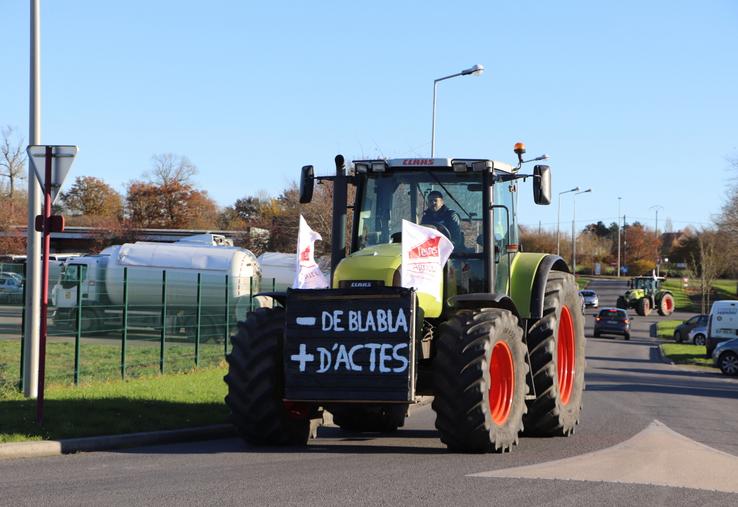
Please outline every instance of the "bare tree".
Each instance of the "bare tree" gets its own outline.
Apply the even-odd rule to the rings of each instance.
[[[13,127],[7,126],[1,129],[2,141],[0,148],[0,175],[9,179],[9,187],[8,196],[12,202],[15,192],[15,181],[24,179],[25,163],[25,155],[22,148],[23,142],[23,138],[18,138],[18,142],[14,143],[12,140],[15,130]]]
[[[153,168],[148,176],[152,182],[165,187],[173,184],[184,185],[192,185],[191,179],[197,172],[196,166],[185,156],[181,156],[170,153],[165,153],[152,156]]]
[[[689,276],[698,280],[701,297],[701,313],[707,313],[710,306],[710,291],[715,280],[724,273],[731,263],[730,255],[725,255],[724,244],[718,231],[711,229],[704,229],[697,234],[698,252],[698,256],[693,254],[688,262],[688,268]]]

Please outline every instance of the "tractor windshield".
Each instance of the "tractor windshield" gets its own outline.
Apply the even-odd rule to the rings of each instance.
[[[378,244],[399,241],[402,220],[435,227],[452,240],[456,252],[481,252],[483,244],[482,211],[482,178],[480,173],[460,173],[433,171],[395,171],[389,173],[369,174],[358,201],[357,248]],[[511,193],[505,192],[507,185],[495,185],[495,204],[506,206],[509,212],[502,209],[495,216],[495,239],[499,242],[509,242],[510,231],[514,230]]]
[[[657,290],[660,284],[652,278],[647,278],[638,278],[634,279],[634,289],[643,289],[649,291]]]

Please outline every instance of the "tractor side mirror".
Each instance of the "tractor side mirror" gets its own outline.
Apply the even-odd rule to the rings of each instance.
[[[303,204],[311,202],[314,188],[314,169],[312,165],[302,166],[299,190],[299,202]]]
[[[543,205],[549,205],[551,202],[551,184],[550,167],[546,165],[536,165],[534,167],[533,190],[534,200],[536,204]]]

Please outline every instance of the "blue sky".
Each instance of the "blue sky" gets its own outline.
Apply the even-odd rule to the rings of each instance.
[[[738,4],[734,0],[585,2],[581,1],[387,2],[279,2],[130,0],[123,2],[42,0],[42,143],[79,145],[81,151],[69,177],[89,175],[103,178],[119,190],[150,168],[152,154],[170,152],[186,156],[200,168],[196,180],[221,206],[262,190],[277,194],[308,163],[327,174],[336,152],[350,158],[426,156],[430,153],[432,80],[480,63],[488,70],[481,77],[460,77],[440,83],[437,108],[436,156],[491,158],[513,162],[512,145],[521,139],[531,154],[549,153],[555,194],[577,185],[594,191],[577,197],[577,224],[616,220],[618,196],[622,197],[622,213],[653,225],[655,205],[661,205],[659,224],[669,217],[675,226],[707,224],[720,209],[731,173],[729,159],[738,157]],[[0,45],[3,49],[0,88],[0,125],[12,125],[28,138],[28,75],[29,1],[0,1]],[[552,228],[556,223],[556,206],[536,207],[528,184],[521,190],[521,223]],[[571,193],[561,203],[562,224],[571,225]]]

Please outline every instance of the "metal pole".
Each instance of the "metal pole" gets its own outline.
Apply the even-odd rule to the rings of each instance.
[[[35,217],[41,213],[40,187],[28,163],[28,186],[27,251],[25,287],[26,291],[25,298],[26,318],[24,324],[24,367],[23,392],[26,397],[36,398],[38,391],[38,378],[40,303],[40,262],[41,236],[35,229]],[[29,144],[34,145],[41,145],[41,95],[40,60],[40,0],[30,0],[30,68],[29,91],[30,95],[29,108]]]
[[[439,80],[434,80],[433,96],[432,119],[432,131],[431,154],[431,158],[434,158],[435,152],[435,125],[436,105],[436,101],[437,85]]]
[[[77,386],[79,382],[80,356],[80,351],[82,319],[82,300],[81,296],[82,270],[79,264],[77,268],[76,302],[77,308],[75,319],[75,357],[74,382]]]
[[[21,390],[23,390],[24,380],[24,368],[25,338],[25,332],[26,308],[24,304],[22,311],[21,341],[20,360],[20,377],[19,379]],[[25,282],[26,278],[26,266],[24,263],[23,268],[23,277],[24,281],[23,292],[23,297],[22,301],[26,302],[25,301],[26,295],[26,286]]]
[[[618,197],[618,213],[616,221],[617,225],[617,272],[616,276],[619,278],[621,275],[621,230],[620,223],[621,197]]]
[[[48,286],[50,242],[51,190],[52,159],[53,155],[51,146],[47,146],[45,150],[44,206],[43,211],[43,255],[41,289],[41,308],[39,334],[39,348],[38,385],[37,408],[37,422],[40,426],[43,422],[44,408],[45,359],[47,332],[48,298]]]
[[[560,211],[561,197],[561,193],[559,193],[558,203],[557,220],[557,231],[556,235],[557,241],[557,256],[561,255],[560,254]]]
[[[167,281],[166,270],[162,270],[162,299],[161,322],[160,349],[160,373],[164,374],[165,354],[166,321],[167,317],[166,305],[167,295]]]
[[[200,350],[200,340],[201,318],[201,273],[197,273],[196,309],[195,332],[195,366],[199,368]]]
[[[229,326],[230,311],[229,306],[230,302],[229,291],[229,275],[225,275],[225,324],[224,347],[224,356],[227,356],[228,352]]]
[[[123,302],[122,325],[121,361],[121,378],[125,379],[126,373],[126,360],[127,338],[128,314],[128,268],[124,266],[123,277]]]
[[[573,207],[572,230],[572,258],[573,272],[576,277],[576,237],[575,232],[576,200],[576,194],[574,194],[573,199]]]

